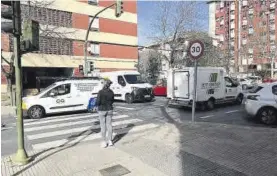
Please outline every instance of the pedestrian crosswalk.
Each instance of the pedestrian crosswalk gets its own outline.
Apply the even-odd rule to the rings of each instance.
[[[24,130],[28,140],[31,143],[34,150],[44,150],[77,143],[87,141],[92,141],[97,139],[101,139],[100,130],[100,126],[98,116],[98,114],[82,113],[84,114],[79,114],[58,116],[48,117],[43,119],[35,120],[24,120]],[[140,132],[146,131],[158,127],[159,125],[155,123],[149,123],[144,120],[136,118],[130,117],[129,115],[121,114],[114,112],[113,121],[112,123],[113,127],[113,136],[114,136],[126,133],[130,134]]]

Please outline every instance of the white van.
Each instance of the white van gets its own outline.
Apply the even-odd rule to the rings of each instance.
[[[201,108],[202,110],[207,109],[213,109],[215,104],[218,104],[230,102],[236,102],[239,104],[241,104],[243,100],[243,95],[241,86],[232,79],[226,76],[224,68],[212,67],[198,67],[197,76],[196,100],[197,106]],[[188,106],[192,106],[193,96],[194,80],[194,76],[195,72],[193,67],[185,67],[187,68],[181,69],[170,70],[168,74],[167,91],[167,98],[170,98],[169,104],[176,105]]]
[[[88,78],[84,79],[77,78],[79,79],[70,79],[56,82],[46,88],[34,96],[27,97],[23,97],[22,102],[23,115],[32,118],[42,118],[46,114],[65,112],[73,111],[86,110],[91,97],[97,97],[97,93],[103,88],[103,80],[99,78]]]
[[[143,101],[147,100],[151,102],[154,97],[152,89],[152,85],[149,84],[142,81],[140,73],[136,71],[116,71],[112,72],[104,72],[99,75],[104,78],[108,78],[114,83],[110,86],[113,91],[115,95],[115,99],[120,100],[126,101],[128,103],[132,103],[135,101]]]

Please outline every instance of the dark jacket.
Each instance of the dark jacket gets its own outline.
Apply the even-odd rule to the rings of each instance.
[[[108,111],[113,110],[114,96],[114,94],[112,90],[108,88],[105,88],[101,90],[98,93],[98,94],[96,102],[97,107],[98,105],[98,110],[101,111]]]

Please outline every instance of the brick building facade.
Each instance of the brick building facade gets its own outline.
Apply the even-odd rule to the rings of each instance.
[[[64,76],[79,75],[78,65],[84,65],[84,41],[87,28],[93,15],[105,7],[111,5],[115,1],[97,0],[84,0],[50,1],[50,3],[40,8],[35,8],[29,5],[24,1],[21,2],[22,19],[27,18],[29,14],[32,18],[40,23],[41,34],[40,39],[40,50],[35,52],[22,55],[23,77],[23,86],[26,88],[34,88],[36,76]],[[115,17],[114,8],[109,9],[104,12],[94,21],[89,35],[88,61],[94,61],[95,68],[101,71],[126,70],[136,70],[135,65],[138,59],[137,38],[137,6],[136,1],[124,1],[123,7],[124,13],[118,18]],[[13,50],[13,43],[12,36],[1,32],[2,50],[2,56],[9,59]],[[4,92],[7,82],[6,78],[1,72],[2,88]],[[5,69],[10,66],[4,65]]]
[[[220,48],[225,53],[232,58],[231,61],[233,69],[233,72],[246,73],[252,72],[256,70],[270,70],[272,59],[275,64],[275,72],[277,67],[277,55],[276,51],[277,41],[277,13],[276,6],[277,2],[274,0],[254,0],[232,1],[222,1],[210,1],[209,4],[210,15],[209,22],[210,27],[209,30],[210,35],[215,39],[214,44]]]

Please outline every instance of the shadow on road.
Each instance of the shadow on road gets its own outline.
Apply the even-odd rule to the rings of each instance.
[[[183,172],[178,175],[193,175],[210,176],[219,175],[238,176],[244,176],[246,175],[242,173],[233,169],[227,167],[213,162],[207,159],[192,154],[180,149],[178,157],[181,159],[181,172]],[[184,142],[183,141],[183,134],[186,133],[186,128],[195,128],[192,124],[188,127],[180,123],[175,121],[167,112],[165,108],[166,107],[160,107],[160,109],[163,115],[168,121],[168,123],[170,123],[174,125],[178,130],[180,135],[180,144],[179,142],[180,148],[182,148],[186,147],[188,141]]]
[[[85,139],[92,134],[100,133],[100,128],[95,129],[92,125],[92,129],[88,129],[77,134],[72,135],[67,138],[68,141],[61,145],[57,147],[53,147],[42,151],[30,156],[31,160],[30,161],[31,163],[21,170],[20,170],[13,175],[14,176],[20,175],[25,171],[47,158],[57,153],[67,149],[75,146],[81,142]],[[116,134],[113,140],[114,143],[116,143],[121,140],[124,136],[128,134],[128,133],[134,126],[134,124],[128,124],[125,131],[122,131],[125,133],[122,133]],[[55,149],[59,149],[42,157],[36,160],[36,158],[43,154],[52,150],[54,150]],[[80,136],[84,136],[77,141],[73,143],[71,142],[75,140],[79,137],[82,137]],[[100,123],[98,122],[93,124],[96,125]]]

